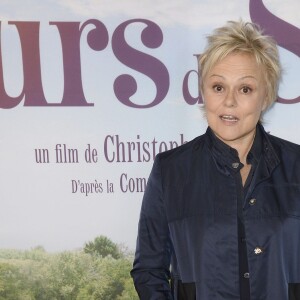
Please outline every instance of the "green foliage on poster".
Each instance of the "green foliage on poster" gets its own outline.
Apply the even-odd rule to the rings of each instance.
[[[0,300],[137,300],[138,298],[134,289],[132,280],[129,273],[132,266],[132,255],[105,237],[102,236],[85,245],[98,245],[99,240],[103,244],[110,247],[103,247],[111,251],[101,253],[96,251],[103,248],[95,248],[96,253],[86,251],[86,246],[83,250],[73,251],[66,251],[59,253],[47,253],[41,246],[27,251],[9,250],[0,249]]]
[[[84,252],[87,253],[92,254],[99,255],[103,257],[110,256],[116,259],[122,258],[122,254],[117,244],[113,243],[110,239],[104,236],[99,236],[94,239],[94,241],[86,243],[84,248]]]

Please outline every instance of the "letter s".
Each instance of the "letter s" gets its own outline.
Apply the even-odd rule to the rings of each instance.
[[[250,10],[250,14],[252,21],[260,25],[264,29],[265,33],[275,38],[279,46],[283,47],[293,53],[299,57],[300,55],[300,29],[288,23],[277,17],[267,10],[264,5],[262,0],[250,0],[249,6]],[[290,100],[278,98],[278,102],[286,104],[292,104],[300,102],[300,96]]]
[[[120,24],[116,29],[112,37],[112,48],[115,55],[118,60],[127,66],[151,78],[155,84],[157,91],[155,98],[151,103],[144,105],[140,105],[132,102],[129,98],[137,92],[137,84],[135,79],[131,75],[123,74],[116,78],[114,85],[114,92],[119,101],[127,106],[135,108],[148,108],[153,107],[161,102],[165,97],[169,88],[169,74],[167,69],[163,63],[154,57],[133,48],[125,41],[125,31],[128,26],[133,23],[142,23],[146,24],[146,28],[144,28],[141,34],[141,40],[144,45],[149,48],[157,48],[162,44],[163,38],[162,32],[158,25],[151,21],[143,19],[133,19]]]

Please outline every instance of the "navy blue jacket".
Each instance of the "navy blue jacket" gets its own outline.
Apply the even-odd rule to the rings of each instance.
[[[238,233],[237,214],[238,209],[236,180],[232,180],[240,168],[238,158],[229,149],[227,153],[220,153],[211,141],[208,132],[188,143],[175,149],[157,155],[149,178],[142,205],[139,224],[136,254],[131,274],[137,291],[141,300],[178,299],[178,283],[195,285],[196,300],[240,300],[239,281]],[[262,137],[261,155],[242,207],[247,247],[251,300],[300,300],[300,146],[267,134],[261,125],[257,125]]]

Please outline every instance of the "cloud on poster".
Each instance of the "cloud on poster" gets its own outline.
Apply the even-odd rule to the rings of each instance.
[[[175,1],[150,0],[138,1],[140,0],[117,1],[103,0],[99,1],[93,0],[86,1],[80,0],[68,0],[61,3],[61,5],[71,10],[77,14],[84,16],[95,15],[100,18],[109,17],[116,15],[122,15],[131,18],[140,17],[150,19],[164,26],[175,26],[182,25],[187,27],[196,28],[200,26],[213,24],[217,21],[222,22],[230,18],[238,12],[243,14],[247,14],[247,1],[232,1],[226,4],[221,0],[199,1],[173,0]]]
[[[223,24],[226,20],[233,19],[236,15],[245,17],[249,16],[248,10],[249,0],[233,0],[225,2],[222,0],[204,0],[200,1],[190,0],[123,0],[118,1],[104,0],[46,0],[41,2],[36,0],[26,0],[21,2],[16,0],[2,0],[0,6],[1,12],[0,16],[2,20],[36,20],[38,14],[41,19],[57,20],[68,13],[71,19],[94,18],[100,19],[113,17],[136,18],[145,18],[150,19],[164,26],[182,26],[194,29],[203,26],[215,26],[219,24]],[[265,0],[264,3],[269,10],[274,14],[296,26],[300,25],[299,13],[300,7],[300,1],[296,0],[286,0],[283,5],[282,0]],[[19,8],[17,12],[14,8],[17,4]],[[30,10],[25,8],[32,6]]]

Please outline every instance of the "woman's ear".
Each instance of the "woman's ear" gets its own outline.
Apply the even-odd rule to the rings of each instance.
[[[201,82],[199,84],[199,96],[202,100],[204,106],[205,103],[203,90],[203,86]]]
[[[200,98],[201,96],[203,107],[205,104],[205,100],[202,92],[200,92]]]
[[[268,106],[267,100],[264,100],[263,107],[262,105],[262,110],[260,111],[265,112]]]
[[[268,106],[268,100],[269,96],[267,91],[266,90],[265,94],[262,107],[261,111],[264,112],[267,110]]]

